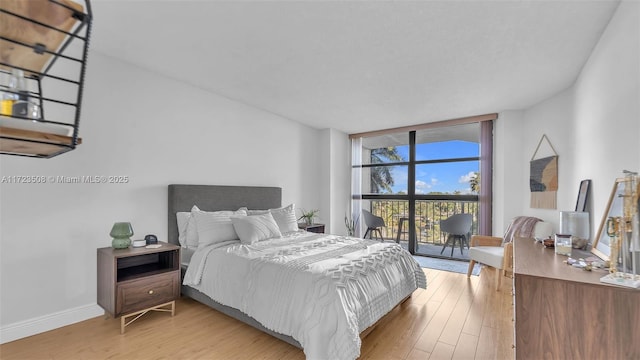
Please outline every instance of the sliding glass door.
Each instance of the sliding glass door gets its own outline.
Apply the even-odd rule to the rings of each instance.
[[[486,216],[490,225],[490,197],[480,197],[482,186],[490,189],[490,176],[480,185],[483,156],[481,142],[483,130],[491,132],[491,126],[486,127],[480,121],[439,127],[387,133],[353,138],[353,207],[356,217],[363,209],[383,218],[386,226],[381,229],[384,239],[398,241],[413,254],[451,257],[451,248],[443,249],[447,235],[440,230],[440,221],[459,213],[471,214],[473,219],[471,233],[479,233],[481,229],[487,234],[483,221]],[[458,243],[453,258],[468,259],[466,246],[461,249]],[[480,198],[489,202],[488,211],[484,215],[480,210]],[[368,227],[363,223],[363,231]]]
[[[440,222],[455,214],[471,214],[473,221],[469,233],[477,233],[478,213],[478,195],[474,184],[479,180],[480,142],[480,123],[471,123],[440,128],[419,130],[415,132],[415,180],[415,188],[413,200],[415,211],[415,238],[409,238],[409,248],[413,248],[415,254],[434,256],[452,256],[456,258],[469,259],[465,244],[452,244],[445,248],[447,237],[440,227]]]

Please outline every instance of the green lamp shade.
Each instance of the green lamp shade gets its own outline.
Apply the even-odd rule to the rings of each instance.
[[[116,222],[113,226],[110,234],[113,238],[112,243],[112,247],[117,249],[121,249],[128,248],[131,244],[130,238],[134,233],[131,224],[128,222]]]

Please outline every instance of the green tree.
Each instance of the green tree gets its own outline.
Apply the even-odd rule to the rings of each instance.
[[[480,175],[478,172],[474,172],[473,176],[471,177],[469,181],[471,190],[474,192],[479,193],[480,189]]]
[[[394,182],[391,172],[392,167],[388,166],[377,166],[371,168],[371,189],[372,193],[391,193]],[[371,164],[380,164],[399,161],[406,161],[398,152],[396,146],[392,147],[385,147],[371,150]]]

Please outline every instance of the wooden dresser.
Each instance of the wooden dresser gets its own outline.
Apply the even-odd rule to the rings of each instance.
[[[516,239],[514,246],[515,328],[516,359],[640,359],[640,290],[619,287],[601,283],[598,279],[608,273],[604,270],[586,271],[563,263],[568,257],[555,254],[553,249],[547,249],[541,244],[529,239]],[[573,249],[572,258],[593,256],[590,253]]]

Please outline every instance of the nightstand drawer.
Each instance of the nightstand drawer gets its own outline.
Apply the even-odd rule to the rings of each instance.
[[[117,286],[116,316],[140,310],[177,299],[180,293],[180,275],[179,271],[174,271],[164,274],[160,274],[126,282]]]

